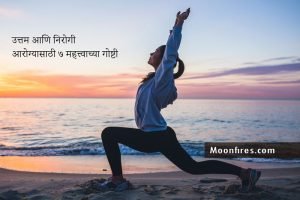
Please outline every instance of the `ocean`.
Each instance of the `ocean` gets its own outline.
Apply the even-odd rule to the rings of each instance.
[[[101,131],[108,126],[118,126],[136,128],[134,117],[134,99],[60,98],[0,98],[0,156],[64,156],[87,155],[105,155],[101,139]],[[172,104],[161,111],[166,120],[168,125],[174,129],[180,142],[185,150],[192,156],[204,156],[204,142],[300,142],[300,101],[272,100],[210,100],[188,99],[178,99]],[[148,153],[138,152],[120,143],[121,155],[148,155]],[[270,162],[280,161],[275,159],[248,159],[249,161]]]
[[[66,155],[98,155],[105,154],[101,141],[101,131],[108,126],[116,126],[136,128],[134,117],[134,99],[83,99],[61,98],[1,98],[0,103],[0,156],[43,156]],[[175,103],[162,110],[163,115],[168,123],[175,131],[179,140],[184,148],[193,156],[203,156],[203,142],[291,142],[300,141],[300,101],[244,100],[204,100],[178,99]],[[145,154],[121,145],[121,152],[125,155]]]

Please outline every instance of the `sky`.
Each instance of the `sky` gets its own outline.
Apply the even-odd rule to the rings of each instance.
[[[300,1],[292,0],[178,0],[171,1],[161,0],[148,1],[144,0],[113,1],[91,0],[86,1],[72,0],[59,1],[55,0],[48,1],[28,0],[0,0],[0,97],[92,97],[115,98],[134,98],[141,79],[149,72],[153,71],[153,67],[148,64],[149,54],[159,46],[166,43],[170,30],[173,26],[177,12],[191,7],[191,14],[183,26],[179,55],[185,64],[185,73],[175,81],[179,98],[256,99],[300,99]],[[53,48],[58,51],[102,50],[106,48],[118,50],[118,58],[92,57],[75,59],[66,57],[44,58],[17,58],[12,56],[12,51],[22,51],[24,47],[30,50],[49,50]],[[43,34],[54,35],[76,35],[76,44],[18,44],[12,43],[12,37],[35,37]]]

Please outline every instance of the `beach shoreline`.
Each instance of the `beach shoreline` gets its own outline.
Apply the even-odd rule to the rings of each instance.
[[[125,178],[130,181],[133,185],[132,189],[120,192],[108,191],[96,191],[88,190],[82,186],[93,180],[107,179],[110,174],[83,174],[34,172],[18,171],[0,168],[0,199],[33,199],[37,200],[41,199],[156,199],[160,198],[171,199],[262,199],[296,199],[300,191],[300,167],[294,168],[284,168],[262,169],[262,176],[254,190],[248,193],[241,193],[237,190],[237,186],[241,183],[237,177],[230,175],[218,175],[214,174],[198,175],[193,175],[181,171],[146,173],[124,174]],[[216,179],[222,179],[221,183]]]
[[[18,171],[39,172],[68,173],[83,174],[111,174],[110,167],[106,155],[77,155],[75,156],[0,156],[0,168],[10,169]],[[177,171],[180,169],[162,155],[158,154],[159,155],[121,155],[123,172],[126,174],[143,173],[168,172]],[[269,162],[252,162],[230,159],[216,159],[227,162],[246,168],[264,169],[279,168],[291,168],[300,167],[300,162],[296,160],[281,160],[281,162],[274,162],[271,158]],[[193,159],[197,161],[209,160],[200,156],[192,156]]]

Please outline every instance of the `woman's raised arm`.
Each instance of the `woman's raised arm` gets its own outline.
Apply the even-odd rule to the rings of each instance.
[[[188,18],[190,11],[189,7],[185,12],[182,13],[178,12],[176,16],[175,25],[174,23],[173,29],[170,33],[163,56],[162,60],[160,64],[160,65],[156,71],[155,78],[155,91],[158,93],[156,94],[161,93],[164,88],[166,88],[166,85],[173,81],[173,68],[176,63],[176,61],[178,54],[178,50],[180,45],[181,39],[181,33],[183,22]]]

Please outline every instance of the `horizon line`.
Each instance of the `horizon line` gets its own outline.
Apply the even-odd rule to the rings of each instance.
[[[8,98],[21,99],[135,99],[135,97],[12,97],[6,96],[8,97],[1,97],[0,95],[0,99],[10,99]],[[178,98],[175,100],[180,100],[178,99],[185,100],[276,100],[283,101],[281,100],[288,101],[300,101],[300,98],[293,99],[291,98]]]

